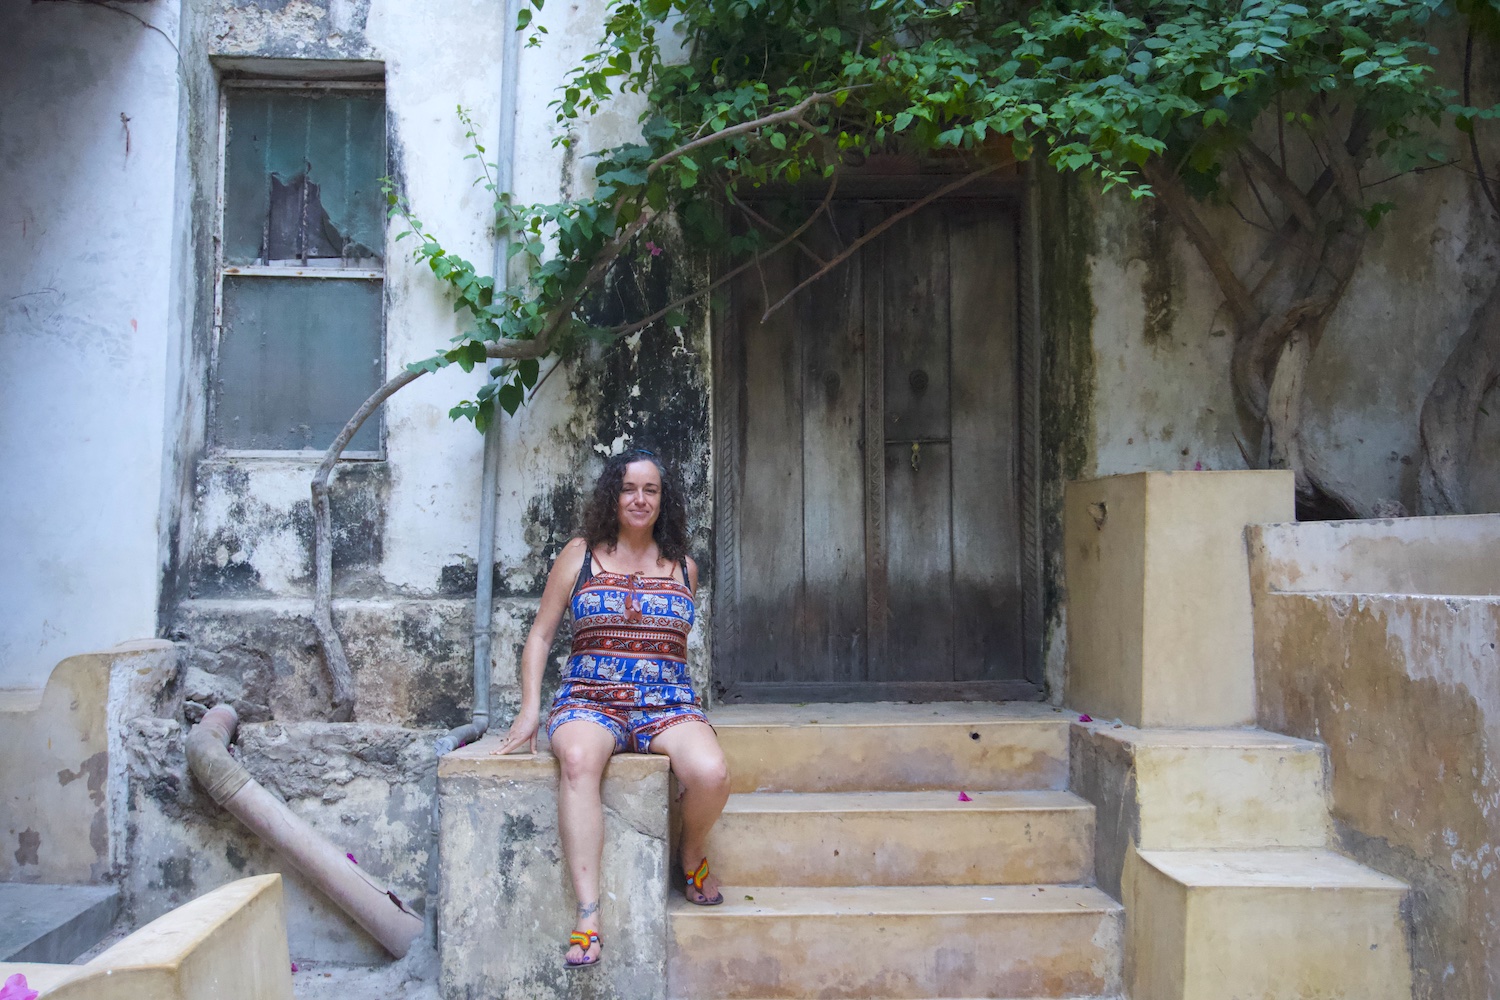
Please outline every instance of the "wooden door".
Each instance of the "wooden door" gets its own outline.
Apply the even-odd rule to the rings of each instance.
[[[1018,467],[1017,282],[1015,208],[1000,201],[943,201],[906,219],[767,318],[765,309],[900,205],[845,200],[793,246],[736,280],[719,357],[720,474],[714,645],[715,679],[729,700],[845,700],[1031,697],[1037,692],[1024,673]]]

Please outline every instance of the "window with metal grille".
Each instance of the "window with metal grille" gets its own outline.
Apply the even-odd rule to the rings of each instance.
[[[383,379],[383,261],[385,210],[379,179],[386,173],[384,92],[377,83],[314,84],[258,81],[226,84],[221,112],[222,164],[215,334],[210,415],[210,446],[231,453],[322,451]],[[380,455],[380,422],[370,419],[355,436],[345,454],[355,458]]]

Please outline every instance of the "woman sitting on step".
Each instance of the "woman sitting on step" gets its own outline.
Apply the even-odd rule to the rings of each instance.
[[[687,638],[693,622],[698,567],[686,554],[686,518],[682,490],[651,451],[635,450],[607,461],[585,513],[584,537],[569,540],[554,563],[522,655],[520,710],[495,754],[507,754],[528,745],[534,753],[539,720],[542,672],[565,608],[571,608],[574,624],[571,654],[548,716],[548,736],[561,770],[558,805],[560,834],[578,904],[577,928],[571,936],[565,964],[576,969],[600,961],[599,921],[600,865],[604,834],[601,780],[607,760],[619,751],[666,754],[681,789],[681,856],[688,902],[713,906],[724,899],[706,861],[705,840],[727,801],[729,782],[724,756],[692,687],[686,665]]]

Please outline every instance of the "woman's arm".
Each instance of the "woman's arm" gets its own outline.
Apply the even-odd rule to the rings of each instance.
[[[521,656],[521,704],[509,730],[501,744],[493,753],[504,754],[512,752],[527,743],[534,754],[540,715],[541,681],[557,630],[571,597],[574,583],[578,578],[586,551],[586,544],[582,538],[574,538],[565,545],[552,566],[537,615],[532,625]]]

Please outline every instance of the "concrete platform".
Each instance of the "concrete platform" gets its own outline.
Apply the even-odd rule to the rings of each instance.
[[[974,791],[966,802],[951,790],[918,792],[745,793],[732,795],[708,842],[716,873],[728,884],[825,886],[1022,884],[1087,882],[1092,879],[1094,807],[1071,793],[1052,791]]]
[[[1072,724],[1072,789],[1096,806],[1098,813],[1095,859],[1099,886],[1118,895],[1127,849],[1177,851],[1213,849],[1316,848],[1329,843],[1326,750],[1322,744],[1256,729],[1152,729],[1077,722]]]
[[[1131,995],[1156,1000],[1229,1000],[1251,996],[1261,1000],[1411,1000],[1412,984],[1402,907],[1408,886],[1335,853],[1321,850],[1271,850],[1263,851],[1160,851],[1132,853],[1125,868],[1124,901],[1130,912],[1127,976]]]
[[[6,916],[0,923],[0,962],[66,964],[87,951],[109,933],[118,912],[119,894],[117,889],[106,886],[0,883],[0,913]]]
[[[729,762],[733,792],[797,791],[801,792],[1064,789],[1068,781],[1068,722],[1076,716],[1048,706],[1031,703],[874,703],[866,704],[744,705],[718,707],[709,713]]]
[[[939,996],[988,997],[1098,997],[1119,994],[1118,961],[1123,911],[1119,904],[1094,888],[1052,886],[881,887],[848,888],[734,887],[721,907],[695,907],[678,898],[670,906],[671,996],[680,998],[843,997],[925,998]]]
[[[550,754],[492,756],[502,737],[497,733],[442,757],[438,766],[440,869],[438,932],[442,995],[446,997],[482,997],[495,1000],[543,1000],[584,995],[599,1000],[661,1000],[666,980],[666,903],[673,866],[668,859],[669,760],[659,755],[619,754],[606,767],[602,787],[605,821],[600,917],[605,961],[596,969],[567,971],[561,961],[577,907],[564,863],[557,825],[558,764]]]

